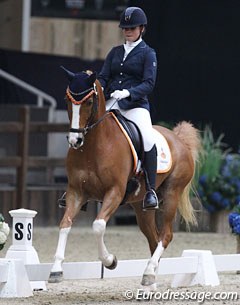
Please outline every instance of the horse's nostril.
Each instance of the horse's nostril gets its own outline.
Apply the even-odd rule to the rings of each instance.
[[[76,144],[81,144],[82,142],[82,138],[77,138],[77,140]]]

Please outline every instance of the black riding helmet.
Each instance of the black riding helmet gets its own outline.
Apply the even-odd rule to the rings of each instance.
[[[146,26],[147,24],[147,18],[144,12],[141,8],[137,7],[129,7],[125,9],[121,15],[120,20],[119,27],[122,28],[129,28],[136,27],[142,25]]]

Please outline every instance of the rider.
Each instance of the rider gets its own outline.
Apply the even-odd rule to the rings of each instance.
[[[146,187],[146,192],[143,202],[143,209],[154,209],[158,208],[158,200],[155,192],[155,188],[157,161],[156,148],[152,130],[152,124],[150,114],[150,108],[147,96],[151,93],[154,87],[157,73],[157,61],[155,51],[146,44],[142,38],[147,24],[147,18],[143,10],[138,7],[128,7],[122,14],[120,18],[120,22],[119,26],[122,30],[125,40],[124,44],[112,48],[106,58],[98,78],[103,88],[106,99],[112,98],[107,105],[107,109],[118,109],[124,117],[136,123],[142,133],[144,150],[144,160],[143,165],[145,173]]]

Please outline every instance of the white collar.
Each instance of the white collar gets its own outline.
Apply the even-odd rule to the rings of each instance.
[[[136,41],[132,42],[128,41],[125,42],[124,47],[127,47],[127,49],[136,47],[142,40],[142,37],[141,37]]]

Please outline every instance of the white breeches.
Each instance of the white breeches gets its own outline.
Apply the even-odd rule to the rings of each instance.
[[[121,109],[118,105],[118,103],[114,101],[115,102],[109,103],[108,102],[106,106],[107,110],[112,109],[118,109],[124,117],[134,122],[139,128],[142,134],[144,150],[146,152],[150,151],[155,143],[155,141],[152,130],[152,123],[149,111],[147,109],[141,108],[137,108],[126,110]]]

